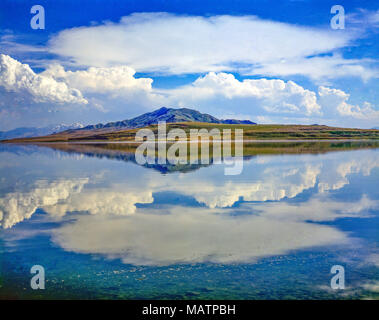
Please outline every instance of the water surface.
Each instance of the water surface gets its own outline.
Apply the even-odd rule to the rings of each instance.
[[[156,299],[379,299],[379,148],[360,149],[347,144],[316,148],[311,145],[277,145],[268,143],[249,147],[251,152],[245,157],[242,175],[225,176],[223,164],[195,165],[137,165],[128,147],[72,146],[40,146],[2,145],[0,151],[0,264],[0,298]],[[30,289],[30,267],[41,264],[46,270],[46,290]],[[336,291],[330,288],[332,265],[342,265],[345,269],[345,289]]]

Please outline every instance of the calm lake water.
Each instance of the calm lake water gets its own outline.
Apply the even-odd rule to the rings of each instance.
[[[0,298],[25,298],[48,299],[54,298],[113,299],[379,299],[379,149],[346,150],[315,154],[254,155],[244,158],[242,175],[225,176],[222,163],[203,166],[138,165],[131,154],[110,153],[79,147],[69,152],[35,146],[0,145]],[[32,265],[44,266],[46,274],[46,290],[32,290],[30,285]],[[333,290],[330,286],[332,265],[342,265],[345,269],[345,290]]]

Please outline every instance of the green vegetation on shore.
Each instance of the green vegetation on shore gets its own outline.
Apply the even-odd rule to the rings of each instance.
[[[369,129],[339,128],[320,125],[254,125],[232,124],[219,124],[196,122],[185,122],[181,123],[167,123],[167,132],[172,129],[179,128],[183,129],[189,138],[190,129],[205,129],[210,130],[215,128],[220,130],[221,134],[223,129],[232,129],[232,140],[234,137],[234,129],[243,129],[244,140],[325,140],[354,139],[358,140],[365,139],[379,139],[379,130]],[[127,129],[117,130],[109,129],[87,130],[71,130],[43,137],[25,138],[6,140],[2,142],[18,142],[25,143],[48,142],[92,141],[135,141],[136,132],[141,129]],[[157,125],[151,125],[145,128],[151,129],[156,135],[158,130]]]

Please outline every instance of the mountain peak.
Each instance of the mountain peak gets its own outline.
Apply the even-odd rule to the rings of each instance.
[[[141,115],[132,119],[102,124],[92,125],[82,128],[86,130],[108,128],[126,128],[130,129],[144,127],[163,121],[168,123],[185,122],[196,122],[234,124],[256,124],[248,120],[240,120],[230,119],[222,120],[208,114],[202,113],[196,110],[188,108],[174,108],[162,107],[158,109]]]

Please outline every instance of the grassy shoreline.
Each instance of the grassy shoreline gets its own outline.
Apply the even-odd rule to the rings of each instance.
[[[379,140],[379,130],[372,129],[339,128],[320,125],[242,125],[216,124],[193,122],[186,122],[182,123],[167,123],[167,132],[173,129],[183,129],[189,138],[191,129],[206,129],[209,131],[213,129],[219,129],[222,137],[223,129],[231,129],[232,132],[231,139],[234,140],[234,131],[237,129],[243,129],[243,136],[245,141],[266,140],[292,140],[290,141],[302,140]],[[156,136],[158,132],[158,125],[151,125],[150,127],[118,130],[112,129],[86,130],[71,130],[47,136],[28,138],[19,138],[0,141],[3,143],[29,143],[50,142],[54,143],[59,142],[85,142],[102,142],[121,141],[130,142],[135,141],[135,137],[138,130],[143,129],[150,129]]]

